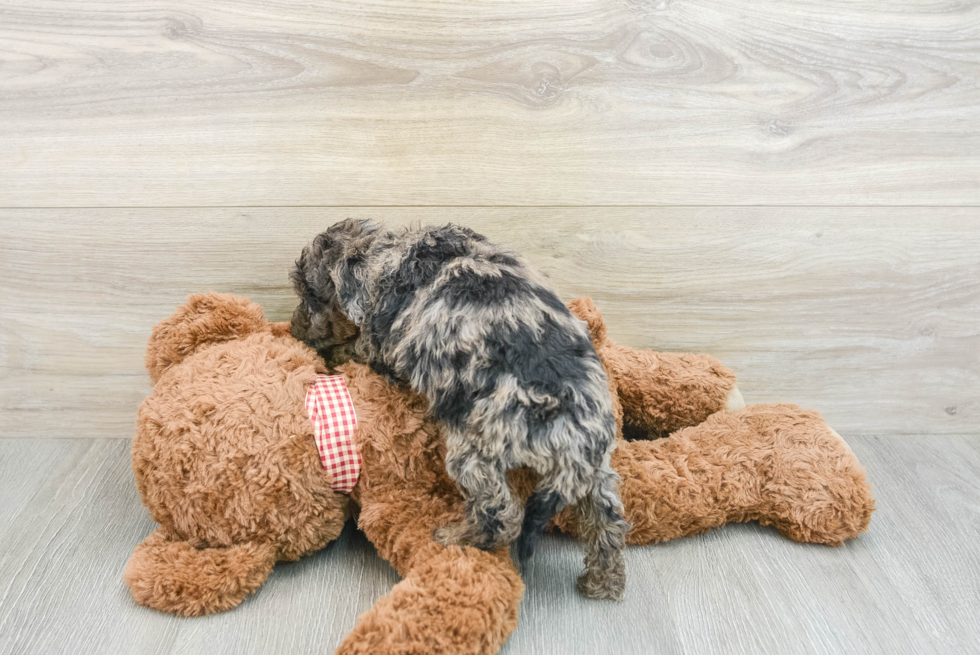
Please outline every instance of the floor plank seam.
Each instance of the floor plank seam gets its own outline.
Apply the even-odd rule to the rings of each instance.
[[[223,204],[201,205],[102,205],[68,206],[0,206],[0,211],[81,210],[130,210],[143,209],[147,210],[222,209],[423,209],[468,209],[604,209],[737,208],[852,209],[880,208],[963,209],[980,209],[980,205],[969,204],[761,204],[720,203],[716,204],[659,204],[653,203],[635,204],[419,204],[315,204],[227,205]]]

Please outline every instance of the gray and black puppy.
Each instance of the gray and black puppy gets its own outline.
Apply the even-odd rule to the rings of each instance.
[[[620,598],[626,582],[622,553],[628,528],[617,489],[619,478],[609,465],[616,429],[607,377],[584,323],[573,316],[540,276],[518,257],[467,228],[454,225],[387,230],[368,220],[347,220],[331,226],[304,249],[291,276],[301,302],[292,319],[292,335],[312,346],[328,361],[340,359],[356,331],[352,357],[427,396],[434,417],[447,433],[447,473],[455,480],[466,502],[466,520],[437,530],[435,537],[441,542],[490,549],[517,539],[518,558],[525,561],[551,518],[566,505],[576,505],[579,530],[586,543],[586,570],[579,580],[579,591],[591,598]],[[541,481],[523,509],[507,487],[507,470],[527,465],[538,473]]]

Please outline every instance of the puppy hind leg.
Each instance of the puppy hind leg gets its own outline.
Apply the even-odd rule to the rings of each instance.
[[[446,460],[447,472],[455,481],[464,499],[465,517],[463,521],[447,525],[436,530],[435,539],[444,545],[469,545],[485,550],[490,550],[513,541],[520,532],[523,516],[523,508],[512,495],[507,482],[506,471],[500,461],[485,458],[471,450],[461,453],[454,452],[451,447]]]
[[[537,542],[545,530],[551,518],[567,504],[558,492],[543,484],[539,484],[529,499],[524,509],[524,519],[516,545],[518,562],[525,563],[532,555]]]
[[[582,595],[588,598],[610,600],[621,600],[625,587],[625,566],[623,556],[627,534],[631,526],[623,517],[623,507],[617,491],[619,480],[618,476],[606,462],[599,470],[588,494],[576,506],[577,525],[586,550],[585,571],[578,579],[577,588]]]

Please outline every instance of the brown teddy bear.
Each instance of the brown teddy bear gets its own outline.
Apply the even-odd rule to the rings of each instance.
[[[488,553],[474,548],[445,547],[433,541],[433,530],[461,517],[462,499],[443,466],[444,447],[438,426],[428,417],[424,399],[353,362],[338,366],[356,412],[360,474],[349,495],[336,492],[323,465],[305,403],[309,386],[328,369],[314,351],[288,336],[288,324],[268,324],[258,306],[239,296],[211,294],[193,296],[175,314],[155,327],[145,356],[154,391],[140,407],[132,452],[137,487],[158,528],[137,547],[123,575],[137,603],[176,614],[197,616],[230,609],[263,584],[277,560],[296,560],[336,539],[349,515],[404,579],[359,619],[337,653],[495,654],[516,626],[524,586],[506,549]],[[587,323],[608,372],[619,424],[641,440],[619,440],[612,464],[622,478],[622,496],[632,544],[648,544],[699,533],[732,521],[757,520],[793,540],[837,545],[867,529],[874,503],[863,470],[846,444],[816,413],[787,404],[741,407],[733,373],[708,356],[657,354],[610,342],[600,315],[589,299],[571,302],[570,309]],[[511,484],[526,497],[534,483],[528,471],[513,471]],[[575,534],[572,512],[558,515],[555,527]]]

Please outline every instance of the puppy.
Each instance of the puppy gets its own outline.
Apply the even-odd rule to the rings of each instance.
[[[465,502],[465,520],[436,530],[439,542],[491,549],[517,539],[518,558],[525,561],[551,518],[566,505],[576,505],[578,523],[586,544],[586,571],[579,579],[579,591],[591,598],[620,598],[626,581],[622,554],[629,525],[623,518],[617,476],[609,465],[616,430],[607,378],[584,323],[575,318],[542,279],[519,258],[471,230],[454,225],[386,230],[366,220],[347,220],[331,226],[304,249],[290,277],[301,300],[291,322],[293,336],[310,344],[328,361],[337,359],[337,349],[346,350],[355,331],[354,358],[426,395],[433,415],[447,431],[447,472],[457,482]],[[507,470],[528,465],[540,475],[540,481],[523,509],[507,487]]]

